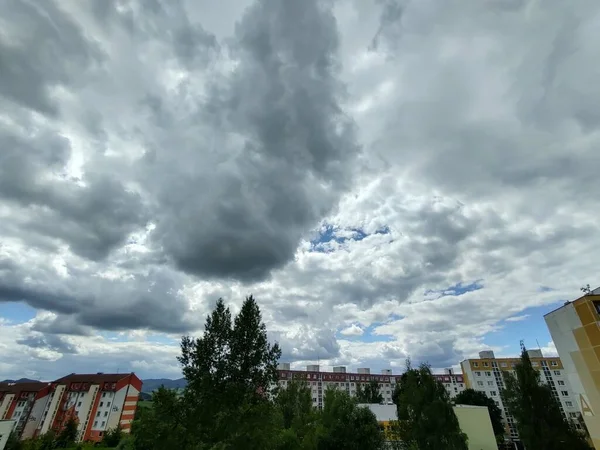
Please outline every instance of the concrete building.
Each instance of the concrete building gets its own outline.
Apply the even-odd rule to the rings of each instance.
[[[0,450],[4,450],[8,441],[10,435],[14,429],[16,422],[12,420],[0,420]]]
[[[279,385],[285,388],[291,380],[305,381],[311,389],[313,405],[318,408],[322,408],[325,391],[329,388],[342,389],[352,396],[356,395],[357,387],[376,380],[379,384],[379,388],[384,404],[393,404],[392,396],[397,383],[400,379],[400,375],[393,375],[391,369],[383,369],[380,374],[371,374],[370,368],[360,368],[355,372],[347,372],[345,366],[335,366],[332,371],[321,371],[319,365],[308,365],[306,370],[290,370],[290,363],[282,363],[278,365],[279,379]],[[451,397],[466,389],[462,374],[454,374],[452,369],[446,369],[444,374],[434,376],[445,386]]]
[[[501,397],[501,391],[505,388],[502,372],[513,372],[516,365],[521,358],[495,358],[493,351],[481,351],[478,359],[468,359],[460,363],[465,379],[466,386],[478,391],[484,392],[487,396],[495,401],[502,411],[503,417],[507,430],[506,436],[510,440],[519,440],[515,420],[507,411]],[[544,357],[541,350],[527,350],[533,366],[540,372],[540,381],[548,383],[554,396],[559,402],[561,406],[561,411],[567,418],[576,421],[579,415],[575,394],[570,385],[568,376],[559,357]]]
[[[452,408],[456,415],[461,429],[467,436],[469,450],[497,450],[497,446],[488,410],[486,407],[473,406],[467,405],[457,405]],[[369,408],[374,414],[380,424],[386,432],[386,438],[393,439],[393,435],[391,431],[393,422],[397,420],[397,414],[396,405],[358,404],[360,406]]]
[[[468,446],[469,450],[496,450],[498,449],[488,409],[487,407],[468,405],[456,405],[453,408],[458,420],[460,428],[468,436]]]
[[[46,401],[51,391],[51,383],[41,382],[33,381],[35,382],[0,383],[0,420],[7,420],[14,421],[16,433],[21,437],[32,437],[28,433],[34,423],[38,420],[39,416],[36,409]]]
[[[0,395],[4,395],[0,404],[0,419],[12,419],[16,421],[19,435],[22,439],[38,436],[52,430],[58,433],[71,418],[78,422],[78,441],[101,441],[105,431],[119,427],[126,433],[130,432],[131,424],[135,414],[138,399],[142,386],[141,380],[134,374],[98,374],[71,374],[49,383],[14,383],[8,387],[12,391],[1,394],[4,386],[0,386]]]
[[[564,371],[569,384],[573,390],[577,411],[581,413],[591,439],[596,449],[600,449],[600,383],[600,287],[589,293],[545,315],[545,320],[564,367]]]

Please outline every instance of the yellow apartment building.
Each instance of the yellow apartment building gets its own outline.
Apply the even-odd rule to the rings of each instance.
[[[573,390],[579,411],[581,411],[591,439],[595,448],[600,450],[600,374],[600,287],[573,301],[566,303],[561,307],[545,315],[545,320],[568,377],[569,383]]]

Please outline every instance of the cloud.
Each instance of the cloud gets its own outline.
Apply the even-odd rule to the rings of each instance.
[[[352,325],[340,331],[340,334],[344,336],[360,336],[364,334],[364,330],[359,326],[355,324],[352,324]]]
[[[511,317],[505,319],[506,322],[518,322],[526,320],[529,316],[530,315],[520,315]]]
[[[94,371],[104,363],[115,369],[178,373],[176,339],[183,333],[197,333],[217,298],[222,297],[235,309],[250,292],[259,300],[271,338],[280,342],[286,361],[402,368],[406,356],[442,369],[486,347],[486,335],[524,317],[526,308],[549,306],[576,297],[598,264],[597,189],[600,89],[591,74],[598,72],[598,6],[590,0],[578,0],[576,9],[553,0],[547,2],[378,1],[226,0],[217,8],[209,2],[48,2],[10,4],[2,18],[0,103],[0,306],[25,302],[38,312],[33,320],[0,327],[0,351],[14,362],[0,364],[0,372],[12,377],[31,370],[43,377],[58,376],[62,366]],[[96,355],[110,353],[111,362]]]

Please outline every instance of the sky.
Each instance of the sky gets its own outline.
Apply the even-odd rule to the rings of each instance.
[[[598,286],[600,161],[600,4],[594,0],[235,0],[118,0],[110,2],[70,0],[6,1],[0,19],[0,361],[0,379],[24,377],[51,379],[73,372],[134,371],[143,378],[182,376],[176,359],[181,335],[200,336],[206,316],[220,296],[235,313],[246,295],[256,296],[271,339],[282,347],[282,359],[299,368],[311,363],[401,371],[407,357],[439,369],[453,366],[487,348],[504,357],[517,354],[520,342],[556,353],[542,315],[579,296],[581,285]]]

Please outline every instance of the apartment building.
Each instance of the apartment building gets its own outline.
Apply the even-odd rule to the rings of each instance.
[[[564,367],[565,374],[573,391],[578,411],[582,411],[582,416],[592,441],[596,449],[600,449],[600,403],[600,288],[597,288],[551,312],[544,316],[548,328]]]
[[[58,433],[70,419],[75,419],[78,424],[78,441],[100,441],[106,431],[120,426],[124,433],[129,433],[135,413],[138,399],[142,386],[141,380],[134,374],[98,374],[71,374],[49,383],[19,383],[9,386],[12,390],[0,403],[0,418],[17,420],[17,429],[22,439],[38,436],[51,430]],[[5,408],[5,402],[11,406]]]
[[[375,380],[379,383],[379,390],[383,398],[383,404],[393,404],[392,396],[396,385],[400,380],[400,375],[393,375],[391,369],[384,369],[378,374],[371,374],[370,368],[359,368],[354,372],[347,372],[344,366],[333,367],[333,371],[321,371],[319,365],[308,365],[305,370],[290,370],[290,363],[283,363],[278,365],[279,379],[279,385],[284,388],[293,380],[306,382],[311,390],[313,406],[322,409],[325,392],[328,388],[343,389],[351,396],[355,396],[358,386],[363,386]],[[446,387],[446,389],[452,398],[466,388],[462,374],[454,374],[451,369],[446,369],[444,374],[434,376]]]
[[[27,435],[25,432],[31,429],[31,424],[37,420],[35,412],[35,405],[43,403],[51,391],[51,384],[44,382],[20,382],[18,383],[0,383],[0,420],[11,420],[15,422],[15,426],[14,430],[20,435]]]
[[[501,409],[507,430],[507,436],[512,440],[518,440],[518,435],[514,418],[509,414],[502,400],[501,393],[504,388],[503,372],[513,372],[516,365],[521,358],[496,358],[493,351],[481,351],[478,359],[468,359],[461,362],[462,369],[466,386],[484,393],[496,402]],[[533,366],[540,372],[540,380],[549,385],[555,398],[559,401],[562,414],[572,420],[577,421],[579,417],[579,411],[575,397],[575,394],[570,385],[568,376],[559,357],[544,357],[540,349],[527,350]]]

